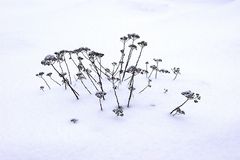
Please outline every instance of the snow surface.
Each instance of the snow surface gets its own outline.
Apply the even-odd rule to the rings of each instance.
[[[0,160],[104,160],[124,159],[129,160],[180,160],[236,160],[240,159],[240,111],[239,106],[240,84],[239,80],[240,56],[240,2],[236,0],[140,0],[67,0],[50,1],[46,0],[0,0],[0,76]],[[34,75],[40,71],[49,71],[50,69],[40,65],[40,61],[47,55],[63,49],[73,49],[85,46],[105,54],[104,63],[108,64],[119,58],[121,46],[118,38],[129,33],[138,33],[149,45],[145,49],[140,63],[156,58],[163,58],[162,66],[169,69],[173,67],[180,67],[182,73],[176,81],[172,81],[173,75],[162,76],[152,82],[153,87],[140,94],[136,93],[129,109],[124,109],[125,117],[116,117],[112,111],[116,104],[112,91],[108,91],[107,100],[103,102],[104,112],[100,111],[98,101],[94,96],[89,96],[79,84],[75,85],[80,93],[80,101],[76,100],[70,92],[51,83],[53,89],[44,93],[38,89],[44,83]],[[198,105],[190,102],[183,107],[187,115],[173,117],[169,115],[170,111],[185,100],[180,93],[188,89],[201,93],[202,99]],[[119,89],[120,104],[126,105],[127,95]],[[69,122],[71,118],[80,119],[76,125]],[[163,93],[165,87],[170,91],[166,94]]]

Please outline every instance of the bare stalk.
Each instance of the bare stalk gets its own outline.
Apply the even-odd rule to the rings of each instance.
[[[173,110],[169,113],[171,114],[182,107],[189,99],[188,97],[181,105],[177,107]]]
[[[62,85],[59,83],[50,76],[51,80],[53,81],[60,86]]]
[[[47,85],[49,89],[51,89],[49,85],[45,79],[41,76],[39,77],[44,80],[45,84]]]
[[[78,101],[79,97],[77,96],[79,96],[78,92],[75,91],[69,83],[69,81],[56,69],[52,63],[51,65],[56,72],[58,73],[61,78],[63,78],[63,80],[65,83],[65,84],[69,86],[69,87],[72,91],[77,99]]]
[[[65,54],[64,57],[64,61],[67,69],[70,82],[71,85],[72,83],[70,72],[68,65],[66,61]]]

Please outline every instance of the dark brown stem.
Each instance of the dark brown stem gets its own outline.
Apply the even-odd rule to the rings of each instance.
[[[113,79],[112,77],[112,84],[114,92],[115,97],[117,102],[118,108],[120,108],[120,106],[118,98],[116,91],[116,87]]]
[[[146,64],[146,79],[148,75],[148,64]]]
[[[95,65],[93,61],[92,64],[95,69],[99,79],[99,82],[98,83],[100,87],[102,92],[104,92],[101,79],[101,76],[96,65]],[[105,100],[105,98],[103,95],[103,100]]]
[[[156,61],[157,65],[156,64],[157,68],[155,74],[155,79],[157,79],[158,68],[158,64],[160,64],[157,62]]]
[[[176,79],[178,74],[175,74],[175,76],[173,80],[175,80]]]
[[[59,66],[63,74],[63,68],[62,68],[60,60],[57,60],[59,64]]]
[[[138,93],[141,93],[149,87],[148,85],[143,89]]]
[[[53,81],[60,86],[62,85],[60,84],[50,76],[51,80]]]
[[[129,62],[130,61],[133,50],[133,48],[131,48],[129,52],[128,58],[123,72],[122,81],[124,80],[125,75]]]
[[[150,78],[154,70],[153,68],[148,78]]]
[[[68,85],[74,94],[78,101],[79,98],[78,95],[79,95],[78,92],[75,91],[69,83],[67,79],[60,73],[59,72],[54,66],[52,63],[51,65],[56,72],[58,73],[61,78],[63,78],[63,82],[64,81],[66,85]]]
[[[70,82],[71,85],[72,83],[70,72],[68,65],[66,61],[65,54],[64,57],[64,61],[67,69]]]
[[[48,87],[50,89],[51,89],[49,85],[45,79],[41,76],[41,77],[44,81]]]
[[[89,93],[90,94],[92,94],[86,86],[82,80],[81,78],[80,81],[84,87]]]
[[[99,98],[100,108],[102,112],[103,110],[102,105],[101,98]]]
[[[181,105],[177,107],[169,113],[171,114],[175,111],[177,110],[185,104],[189,99],[188,99],[184,101]]]
[[[120,66],[120,72],[122,69],[123,65],[122,61],[123,62],[125,54],[124,55],[125,49],[126,41],[123,42],[123,47],[122,51],[123,51],[119,62],[117,67],[114,73],[114,76],[116,74]]]
[[[95,80],[96,81],[91,75],[91,74],[87,73],[87,75],[93,85],[98,92],[99,91],[94,82],[92,81]],[[92,78],[94,79],[92,80]],[[92,77],[92,78],[91,78]]]
[[[134,87],[133,88],[134,84],[134,78],[135,72],[132,73],[132,78],[131,78],[129,86],[130,90],[130,94],[129,95],[127,107],[129,108],[130,104],[130,101],[133,93]]]
[[[139,61],[142,53],[143,47],[141,47],[141,50],[139,56],[135,65],[136,68],[137,66]]]

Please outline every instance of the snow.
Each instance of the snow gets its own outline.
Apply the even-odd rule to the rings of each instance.
[[[170,160],[182,159],[187,160],[193,159],[200,160],[204,159],[211,160],[236,160],[240,158],[240,130],[239,126],[240,118],[239,100],[240,76],[238,71],[240,59],[240,36],[239,32],[240,24],[240,1],[232,0],[180,0],[151,0],[147,1],[141,0],[105,0],[101,1],[93,0],[63,0],[57,1],[37,0],[33,1],[27,0],[18,1],[14,0],[1,0],[0,5],[0,71],[1,75],[0,82],[0,160],[73,160],[86,159],[91,160],[114,159],[139,160],[144,159],[157,160],[161,159]],[[103,102],[103,112],[100,111],[98,100],[94,95],[90,96],[79,84],[75,86],[80,94],[78,102],[70,91],[58,86],[51,82],[52,90],[39,91],[39,85],[44,85],[43,81],[34,75],[40,71],[53,71],[47,67],[41,66],[40,61],[47,55],[63,49],[74,49],[85,46],[105,54],[103,63],[108,65],[120,57],[121,44],[118,38],[129,33],[138,33],[142,40],[148,41],[148,45],[144,50],[140,63],[143,64],[146,60],[150,61],[154,58],[163,58],[162,67],[168,69],[180,66],[181,72],[176,81],[172,81],[173,75],[161,75],[157,80],[153,79],[152,86],[141,94],[135,93],[129,109],[124,109],[124,117],[116,117],[112,111],[116,106],[113,91],[108,87],[106,101]],[[180,93],[187,90],[201,93],[202,99],[197,105],[190,101],[184,106],[185,116],[170,116],[169,112],[186,99]],[[127,105],[127,94],[121,88],[118,92],[121,105]],[[143,76],[137,84],[138,91],[145,87],[146,81]],[[73,118],[78,118],[78,123],[74,124],[69,121]],[[164,94],[164,88],[169,89],[168,93]]]

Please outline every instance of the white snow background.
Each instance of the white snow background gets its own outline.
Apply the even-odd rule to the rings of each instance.
[[[240,160],[240,154],[240,74],[240,0],[104,0],[100,1],[90,0],[0,0],[0,160],[146,160]],[[136,33],[140,35],[142,40],[148,41],[148,45],[144,50],[140,63],[144,64],[146,60],[150,61],[154,58],[162,58],[161,67],[168,69],[179,66],[182,74],[175,81],[171,81],[174,75],[161,75],[157,80],[153,80],[153,86],[141,94],[135,93],[130,108],[124,110],[124,117],[116,117],[112,111],[116,106],[112,90],[108,90],[107,100],[103,102],[104,112],[100,111],[98,101],[94,95],[90,96],[81,86],[76,84],[81,99],[77,101],[70,91],[65,91],[63,87],[59,87],[51,82],[52,89],[43,93],[38,87],[45,84],[34,75],[40,71],[48,72],[50,68],[42,66],[39,62],[47,55],[63,49],[70,50],[86,46],[94,50],[106,54],[103,60],[106,66],[119,59],[121,46],[119,38],[129,33]],[[187,115],[173,117],[169,115],[170,111],[185,100],[181,92],[189,89],[202,95],[202,99],[197,105],[189,101],[183,108]],[[121,105],[126,105],[126,93],[118,90]],[[71,117],[80,120],[75,124],[70,123]],[[166,94],[163,93],[165,87],[170,91]],[[143,88],[147,82],[143,78]]]

